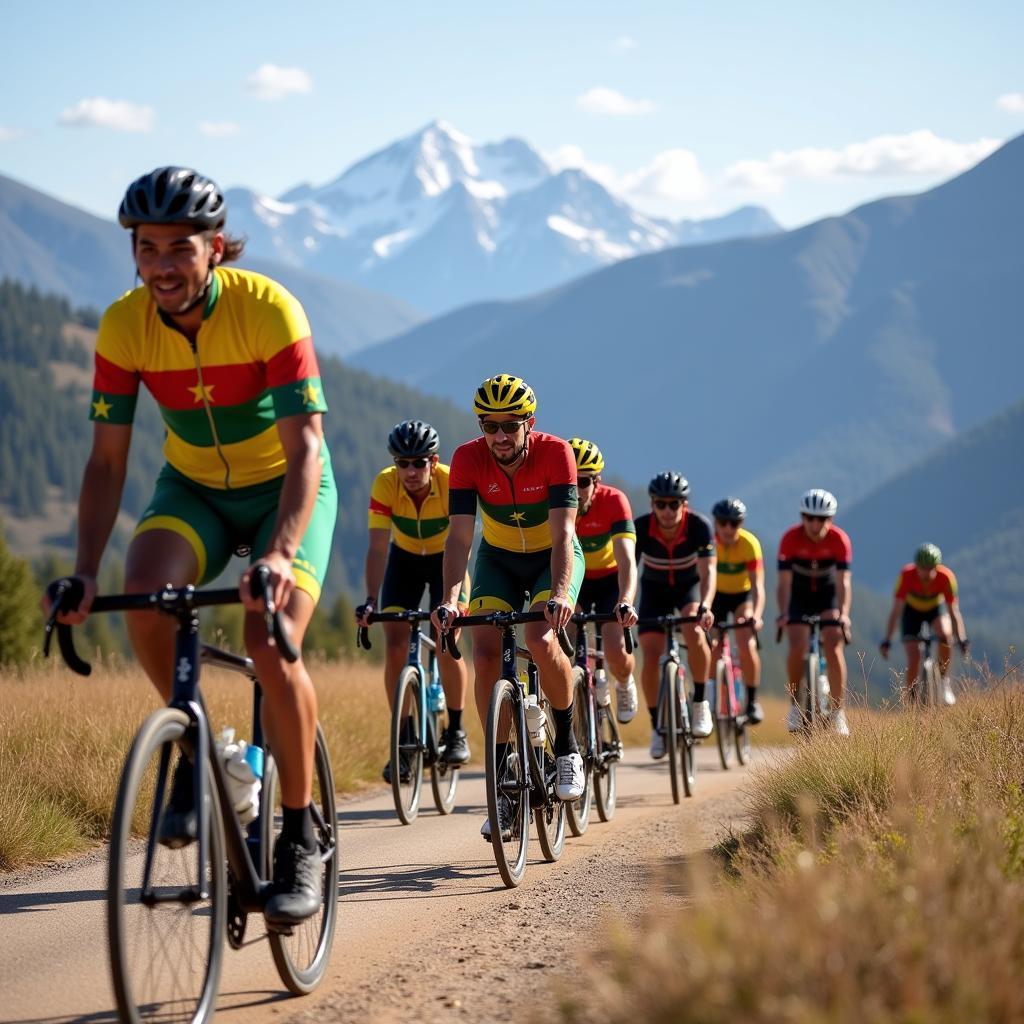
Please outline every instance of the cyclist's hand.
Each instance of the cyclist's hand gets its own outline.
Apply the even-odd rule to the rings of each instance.
[[[970,651],[970,640],[965,637],[958,640],[958,645],[962,656],[967,657]]]
[[[783,613],[777,616],[776,623],[777,628],[780,630],[784,629],[789,623],[789,618],[787,614]]]
[[[563,596],[552,596],[546,604],[544,613],[547,620],[554,629],[564,628],[570,621],[574,611],[573,605]]]
[[[97,585],[95,577],[81,573],[77,573],[69,578],[80,580],[83,586],[84,592],[77,609],[70,611],[61,612],[58,616],[58,622],[70,625],[77,625],[85,622],[97,592]],[[48,618],[52,609],[52,605],[47,588],[43,593],[40,603],[44,616]]]
[[[844,632],[849,633],[852,622],[850,616],[844,613],[840,613],[837,617],[836,621],[837,621],[842,625]]]
[[[239,586],[240,596],[246,610],[261,613],[265,610],[262,599],[251,595],[250,580],[257,566],[266,565],[270,570],[271,607],[265,609],[271,612],[285,609],[295,587],[295,579],[291,559],[278,552],[270,552],[251,565],[242,575]]]
[[[454,624],[460,613],[457,604],[450,602],[445,602],[435,608],[431,615],[431,620],[433,624],[439,631],[446,632],[453,628]],[[443,609],[446,613],[443,624],[441,613]]]
[[[714,617],[711,610],[702,605],[698,609],[698,625],[706,631],[711,629],[714,624]]]
[[[763,630],[764,626],[764,622],[763,618],[759,617],[752,617],[752,622],[753,628],[755,632],[759,632]]]
[[[885,659],[888,660],[891,647],[891,643],[889,639],[884,639],[879,645],[880,652]]]
[[[372,599],[368,599],[366,603],[357,607],[355,613],[357,624],[362,627],[368,627],[370,624],[367,618],[376,610],[375,603]]]
[[[635,607],[627,602],[620,602],[616,609],[616,616],[619,622],[623,627],[628,628],[636,624],[638,617]]]

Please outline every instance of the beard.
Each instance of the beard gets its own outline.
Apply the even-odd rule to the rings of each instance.
[[[496,461],[501,465],[512,465],[522,456],[526,448],[525,441],[519,448],[514,448],[511,454],[503,456],[492,450],[492,454]]]

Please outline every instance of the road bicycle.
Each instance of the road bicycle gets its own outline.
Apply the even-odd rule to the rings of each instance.
[[[753,628],[753,620],[746,619],[727,623],[716,623],[713,628],[721,634],[720,654],[715,666],[714,709],[716,742],[723,771],[730,769],[734,747],[739,766],[747,765],[750,758],[750,740],[747,717],[743,709],[742,682],[736,669],[729,632],[744,627]],[[755,641],[760,648],[760,641],[755,630]]]
[[[519,886],[525,874],[531,811],[543,858],[552,863],[562,855],[566,829],[566,804],[556,796],[557,768],[554,749],[555,725],[549,703],[540,689],[539,672],[528,650],[518,645],[515,625],[545,620],[544,612],[494,612],[458,617],[452,628],[495,627],[501,632],[502,673],[494,685],[489,703],[485,733],[485,779],[491,843],[498,871],[507,888]],[[445,631],[441,637],[442,650],[448,650],[457,660],[462,657],[452,632]],[[570,658],[575,653],[563,628],[556,633],[563,652]],[[521,679],[516,670],[517,658],[526,662],[526,680]]]
[[[223,937],[235,950],[243,946],[249,914],[261,914],[272,891],[272,849],[281,822],[278,774],[271,749],[265,753],[258,814],[245,826],[236,813],[222,757],[217,752],[199,682],[202,663],[240,673],[253,681],[252,745],[265,748],[260,716],[262,692],[251,660],[200,642],[198,609],[240,602],[238,589],[204,590],[169,587],[153,593],[96,597],[89,613],[153,610],[177,619],[172,696],[168,705],[150,714],[135,736],[120,779],[111,830],[107,895],[107,927],[113,986],[120,1019],[133,1023],[166,1016],[199,1024],[213,1017],[223,957]],[[315,837],[323,869],[323,902],[316,916],[289,927],[268,927],[267,938],[280,979],[292,994],[307,994],[320,983],[328,965],[336,926],[339,859],[334,781],[326,743],[319,723],[316,730],[312,809]],[[170,849],[158,840],[168,808],[172,767],[181,756],[204,768],[193,773],[193,806],[198,809],[196,842]],[[43,650],[48,654],[54,625],[63,661],[74,671],[87,677],[92,669],[75,651],[71,626],[56,622],[57,614],[77,608],[83,593],[81,581],[71,577],[50,585],[51,607]],[[268,632],[288,661],[299,659],[278,614],[266,613]],[[253,594],[270,602],[269,570],[260,566],[252,576]]]
[[[447,710],[431,709],[428,699],[429,688],[441,686],[434,639],[420,631],[420,623],[430,621],[430,611],[405,610],[393,612],[372,612],[367,622],[407,622],[410,628],[407,663],[396,681],[390,731],[391,784],[396,811],[401,823],[408,825],[415,821],[420,808],[424,768],[429,768],[435,806],[443,816],[453,810],[459,777],[458,766],[449,765],[444,759],[444,741],[448,728]],[[367,650],[371,649],[367,627],[360,627],[357,633],[357,644]],[[428,650],[428,662],[425,670],[422,661],[422,648]]]
[[[624,752],[616,719],[610,705],[597,703],[597,674],[605,672],[602,637],[600,625],[619,620],[616,613],[597,613],[592,611],[575,613],[572,620],[577,626],[573,679],[573,724],[578,746],[584,762],[585,788],[580,798],[567,804],[567,823],[573,836],[582,836],[588,828],[592,798],[601,821],[608,822],[614,816],[617,797],[616,770]],[[634,647],[632,632],[626,628],[624,635],[626,651],[632,654]],[[596,624],[594,646],[590,648],[586,626],[591,623]]]
[[[826,669],[826,663],[820,648],[820,630],[826,628],[842,628],[845,642],[849,643],[850,637],[843,623],[835,619],[822,619],[818,614],[789,619],[789,624],[803,624],[810,627],[810,635],[804,670],[799,683],[796,702],[801,711],[801,733],[808,735],[816,728],[827,726],[830,716],[831,690]],[[779,626],[775,641],[781,642],[784,632],[784,627]]]
[[[692,732],[692,716],[689,701],[686,695],[685,670],[681,660],[680,645],[676,630],[679,625],[699,622],[700,616],[664,615],[640,620],[639,625],[653,625],[661,629],[665,636],[665,650],[659,661],[660,678],[656,729],[665,739],[666,756],[669,766],[673,803],[680,803],[680,783],[685,797],[693,797],[696,785],[695,745],[699,742]]]

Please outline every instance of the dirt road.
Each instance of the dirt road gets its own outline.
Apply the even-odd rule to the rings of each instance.
[[[571,976],[576,951],[588,947],[610,912],[637,913],[648,903],[653,869],[707,847],[743,817],[743,786],[752,769],[719,770],[713,748],[699,749],[698,795],[677,808],[672,805],[666,768],[649,761],[645,751],[631,750],[619,774],[619,808],[613,823],[601,824],[594,813],[587,835],[568,840],[560,863],[542,863],[534,841],[525,883],[517,891],[504,889],[478,828],[485,813],[481,773],[464,773],[455,814],[445,819],[427,812],[410,828],[398,825],[388,792],[343,804],[339,923],[328,978],[314,995],[297,1000],[283,996],[265,941],[256,936],[242,952],[226,951],[217,1019],[255,1024],[262,1021],[506,1021],[526,997],[543,1001],[553,975]],[[0,1022],[103,1022],[115,1019],[108,975],[104,919],[105,853],[0,882]]]

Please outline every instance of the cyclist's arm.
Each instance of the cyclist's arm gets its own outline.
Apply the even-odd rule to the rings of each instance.
[[[779,568],[778,572],[777,585],[777,600],[779,617],[781,618],[788,615],[792,589],[792,570]]]
[[[894,598],[884,636],[884,641],[889,642],[905,607],[905,600],[898,598]]]
[[[94,578],[98,572],[102,556],[118,514],[126,473],[132,429],[131,425],[107,424],[95,422],[92,449],[83,474],[78,509],[78,539],[75,573]]]
[[[619,603],[633,604],[635,599],[637,584],[637,571],[635,555],[635,542],[632,536],[620,536],[613,539],[613,551],[617,566],[619,589]]]
[[[375,604],[378,600],[386,566],[390,536],[390,529],[370,527],[368,531],[368,544],[365,562],[365,575],[367,602]]]
[[[698,557],[697,566],[700,583],[700,603],[709,610],[715,595],[717,580],[717,557],[713,554],[707,557]]]
[[[958,600],[954,599],[948,603],[954,631],[954,639],[958,641],[962,641],[967,637],[967,633]]]
[[[841,615],[849,618],[852,601],[852,572],[848,569],[838,570],[836,574],[836,594],[838,607]]]
[[[323,442],[322,417],[320,413],[291,415],[277,420],[277,428],[285,454],[287,467],[280,496],[277,519],[264,555],[279,554],[290,562],[295,556],[310,521],[320,485],[323,468],[321,450]]]
[[[552,597],[567,600],[572,575],[574,554],[573,540],[575,533],[576,508],[572,507],[550,508],[548,518],[552,542],[551,563]]]
[[[763,563],[759,563],[752,575],[751,582],[751,599],[753,607],[753,618],[758,621],[762,620],[766,602],[765,574]]]
[[[460,592],[465,580],[473,538],[475,523],[475,515],[450,514],[448,535],[445,544],[443,562],[443,603],[457,607]]]

